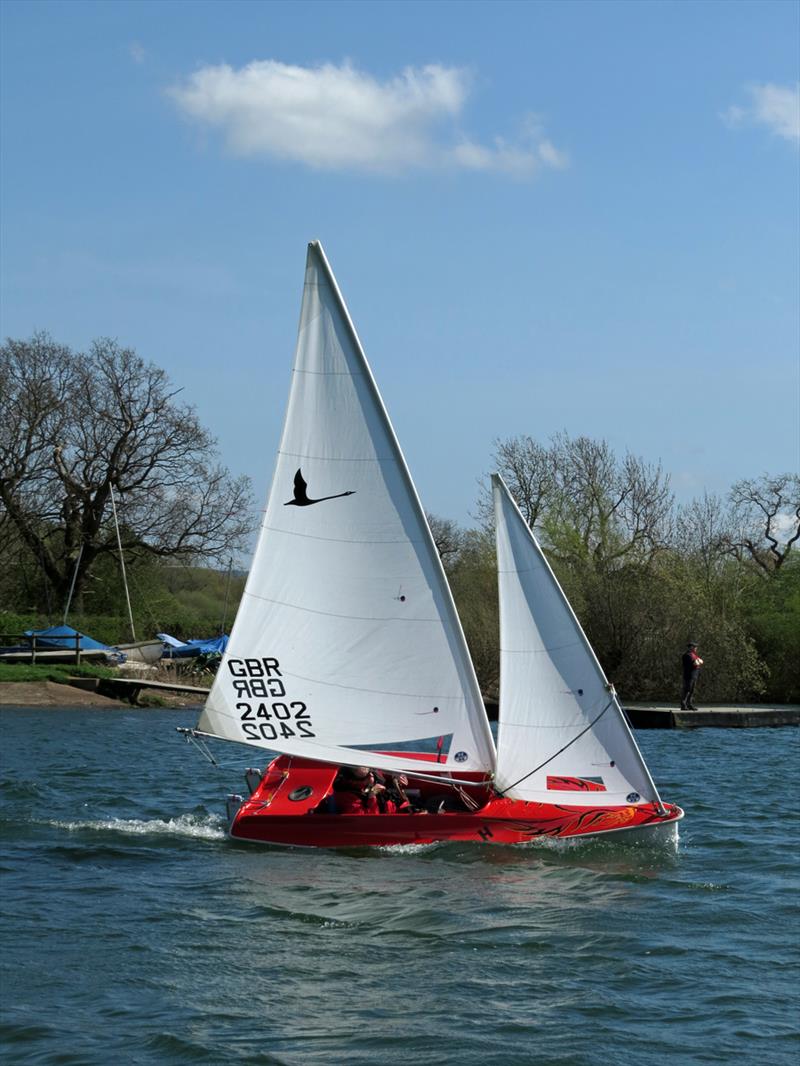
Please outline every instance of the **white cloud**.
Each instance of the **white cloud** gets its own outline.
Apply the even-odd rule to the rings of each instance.
[[[797,532],[798,519],[794,514],[786,513],[779,513],[774,518],[772,522],[772,532],[775,537],[780,543],[784,544]]]
[[[568,156],[563,152],[555,148],[549,140],[543,139],[538,145],[538,155],[543,162],[555,168],[562,169],[569,165]]]
[[[773,134],[796,144],[800,144],[800,82],[793,86],[781,86],[769,83],[761,85],[753,85],[746,87],[751,99],[750,107],[731,106],[722,116],[732,127],[746,123],[756,123],[767,127]]]
[[[203,67],[168,92],[185,115],[221,130],[230,151],[240,156],[268,156],[298,162],[317,169],[398,173],[417,168],[454,168],[528,175],[544,166],[561,167],[567,164],[566,156],[545,139],[539,124],[524,131],[516,144],[497,138],[487,145],[477,143],[460,132],[459,121],[470,91],[470,79],[466,70],[438,65],[405,69],[400,75],[382,82],[346,63],[306,68],[270,60],[256,61],[238,70],[225,64]]]
[[[136,64],[140,64],[144,63],[147,57],[146,49],[137,41],[132,41],[128,47],[129,54]]]

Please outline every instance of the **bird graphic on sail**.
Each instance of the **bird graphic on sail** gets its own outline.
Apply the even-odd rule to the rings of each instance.
[[[293,499],[285,503],[284,506],[288,506],[293,505],[303,507],[338,498],[354,495],[356,490],[350,490],[336,494],[314,499],[307,496],[307,483],[303,478],[301,468],[298,468],[294,478]]]

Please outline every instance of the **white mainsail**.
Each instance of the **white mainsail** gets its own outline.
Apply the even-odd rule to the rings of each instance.
[[[309,244],[303,298],[288,409],[272,485],[250,574],[225,655],[198,725],[198,731],[276,751],[326,761],[391,768],[419,767],[418,760],[366,753],[366,749],[440,737],[450,738],[440,762],[459,770],[493,771],[494,745],[474,671],[444,573],[417,495],[355,330],[320,244]]]
[[[499,475],[492,476],[496,523],[501,641],[499,718],[496,787],[510,798],[559,804],[600,806],[661,801],[613,690],[540,547]]]

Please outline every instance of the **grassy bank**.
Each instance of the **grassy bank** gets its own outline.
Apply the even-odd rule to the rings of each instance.
[[[60,664],[32,665],[24,663],[14,664],[0,663],[0,683],[15,682],[53,681],[60,683],[67,683],[70,677],[90,677],[103,678],[117,676],[117,672],[110,668],[101,666],[85,664]]]

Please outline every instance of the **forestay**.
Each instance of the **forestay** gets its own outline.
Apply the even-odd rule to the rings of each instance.
[[[587,639],[539,545],[519,511],[501,477],[492,476],[496,524],[501,636],[499,721],[496,787],[511,798],[561,804],[602,806],[660,800],[620,706]]]
[[[364,749],[445,736],[442,762],[458,770],[493,771],[494,747],[475,674],[436,549],[404,460],[346,308],[321,247],[315,242],[309,246],[299,330],[288,409],[273,481],[253,563],[229,644],[198,727],[203,732],[281,752],[329,761],[387,768],[420,767],[413,759],[366,754]],[[274,382],[264,381],[265,396],[274,394]]]

